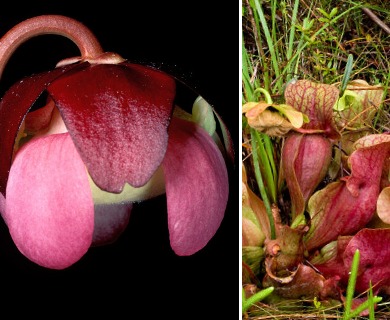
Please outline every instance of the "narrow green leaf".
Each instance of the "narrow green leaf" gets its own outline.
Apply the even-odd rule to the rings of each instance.
[[[360,313],[369,308],[370,304],[371,303],[375,304],[376,303],[380,303],[378,302],[382,301],[382,297],[374,296],[371,302],[367,300],[362,303],[352,311],[349,314],[347,320],[352,319],[360,315]]]
[[[271,235],[271,239],[275,239],[276,235],[275,230],[275,226],[271,207],[270,203],[265,187],[263,179],[260,168],[258,153],[258,146],[256,137],[257,131],[254,129],[252,127],[250,131],[252,139],[251,138],[252,149],[253,163],[255,171],[256,180],[258,184],[261,196],[265,206],[268,218],[270,223]]]
[[[360,259],[360,253],[359,249],[356,249],[353,259],[350,273],[348,281],[348,284],[346,294],[345,308],[344,315],[344,320],[349,320],[351,317],[352,300],[353,300],[356,282],[358,272],[358,268]]]
[[[345,69],[345,70],[341,84],[339,97],[340,96],[341,97],[346,89],[348,83],[351,75],[353,63],[353,55],[349,53],[347,63]]]
[[[317,11],[321,13],[324,17],[329,18],[330,18],[330,16],[326,11],[321,8],[316,8]]]
[[[258,302],[263,300],[268,296],[274,291],[274,287],[270,286],[272,287],[270,287],[263,289],[250,297],[247,299],[245,299],[245,293],[243,288],[242,299],[242,313],[246,312],[252,305]]]
[[[260,0],[255,0],[255,4],[263,30],[271,56],[272,65],[275,73],[275,77],[279,79],[277,82],[277,89],[281,90],[282,86],[282,78],[280,78],[280,72],[279,63],[275,52],[275,48],[267,23],[262,7],[262,6],[259,1]]]
[[[270,160],[270,156],[266,149],[266,145],[265,140],[270,139],[267,135],[257,131],[253,131],[255,135],[251,138],[257,140],[257,143],[259,155],[259,162],[263,170],[261,171],[264,177],[266,184],[265,188],[268,196],[274,204],[276,201],[276,188],[274,176],[274,172],[271,165],[271,160],[273,163],[273,155]]]
[[[372,286],[372,284],[370,280],[370,285],[368,295],[368,299],[369,307],[368,305],[369,313],[369,319],[371,320],[375,320],[375,310],[374,312],[375,306],[373,293]]]
[[[329,18],[330,18],[334,17],[337,13],[338,12],[338,8],[336,7],[334,8],[333,8],[329,14]]]

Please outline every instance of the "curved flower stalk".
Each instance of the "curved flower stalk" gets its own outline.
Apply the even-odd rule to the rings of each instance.
[[[81,259],[91,246],[114,242],[127,226],[133,203],[166,193],[171,247],[177,255],[190,255],[202,249],[215,234],[223,218],[228,198],[228,172],[222,152],[208,132],[193,119],[187,121],[173,112],[176,84],[173,77],[158,70],[129,62],[117,54],[103,52],[94,36],[85,26],[67,17],[50,15],[29,19],[14,27],[1,39],[0,64],[2,68],[18,45],[34,36],[50,33],[66,36],[78,45],[82,56],[61,61],[54,70],[27,77],[12,86],[5,94],[0,104],[0,144],[2,151],[0,159],[0,209],[15,244],[23,255],[41,266],[54,269],[64,269]],[[46,97],[46,105],[42,107],[38,105],[39,97]],[[226,141],[229,137],[227,129],[223,127]]]
[[[307,115],[309,119],[308,123],[303,124],[302,128],[294,130],[288,134],[282,150],[281,163],[283,172],[290,195],[292,204],[292,218],[293,220],[304,212],[308,199],[326,175],[329,166],[331,162],[332,150],[332,141],[339,139],[339,134],[333,120],[333,107],[338,98],[339,91],[336,87],[326,84],[316,83],[306,80],[299,80],[288,84],[285,90],[285,96],[286,104],[290,105],[295,109]]]

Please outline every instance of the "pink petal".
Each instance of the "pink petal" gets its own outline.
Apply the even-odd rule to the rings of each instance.
[[[5,210],[5,198],[1,192],[0,194],[0,213],[3,214]]]
[[[95,209],[94,228],[92,244],[94,246],[99,246],[109,244],[115,242],[124,231],[128,224],[132,207],[132,203],[120,203],[116,204],[105,204],[95,205]]]
[[[27,258],[44,267],[55,269],[63,269],[77,262],[87,251],[91,243],[94,224],[94,211],[92,197],[85,167],[68,133],[42,137],[28,143],[19,151],[11,168],[7,189],[5,219],[14,242],[18,248]]]
[[[93,180],[101,189],[111,192],[120,192],[126,182],[135,187],[143,186],[151,177],[161,163],[165,154],[168,138],[167,129],[171,115],[175,93],[175,83],[173,78],[161,72],[138,65],[126,64],[117,65],[94,65],[87,69],[62,77],[50,85],[48,89],[62,115],[69,132]]]
[[[183,256],[193,254],[203,248],[215,234],[222,221],[227,203],[229,190],[227,169],[223,158],[215,143],[205,130],[193,123],[184,120],[173,118],[169,130],[169,138],[167,152],[163,162],[163,166],[166,183],[166,189],[168,212],[168,223],[171,247],[177,255]]]

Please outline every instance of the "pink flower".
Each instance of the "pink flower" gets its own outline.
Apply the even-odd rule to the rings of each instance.
[[[43,30],[61,34],[77,30],[77,39],[84,32],[88,37],[86,47],[82,47],[84,38],[75,41],[81,47],[82,57],[62,62],[53,70],[25,78],[14,85],[7,91],[0,104],[0,143],[2,150],[0,161],[0,209],[15,244],[23,255],[41,266],[54,269],[64,269],[81,259],[92,245],[101,245],[115,241],[127,225],[133,203],[166,193],[171,247],[177,255],[190,255],[202,249],[215,234],[223,218],[228,198],[228,175],[224,157],[211,135],[197,123],[174,115],[176,84],[175,78],[158,70],[128,62],[115,54],[103,53],[90,32],[74,20],[58,16],[42,16],[22,23],[4,37],[4,44],[16,34],[24,41],[22,30],[28,30],[29,23],[40,26],[37,31]],[[36,104],[42,97],[46,97],[46,105],[40,109]],[[66,26],[62,33],[56,29]]]

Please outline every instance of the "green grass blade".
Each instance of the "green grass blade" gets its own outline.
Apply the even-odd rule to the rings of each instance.
[[[242,40],[242,80],[244,85],[243,88],[243,92],[247,101],[254,101],[254,92],[253,87],[250,81],[251,77],[252,70],[250,69],[251,63],[250,65],[249,59],[246,48],[245,47],[244,40]]]
[[[269,153],[266,149],[266,142],[268,136],[255,130],[253,132],[252,139],[256,139],[256,143],[258,148],[259,159],[259,163],[261,163],[261,168],[264,170],[261,170],[263,176],[266,183],[265,188],[269,199],[274,203],[276,203],[276,186],[274,176],[274,171],[270,162],[273,161],[273,155],[270,157]]]
[[[298,48],[297,49],[293,57],[288,61],[286,66],[283,70],[281,74],[281,75],[285,74],[289,69],[290,71],[290,64],[292,64],[295,59],[297,59],[304,49],[310,44],[307,40],[304,44]],[[344,11],[340,14],[331,20],[331,22],[334,22],[338,20],[342,17],[350,13],[351,11],[359,9],[363,6],[360,5],[356,5],[356,6],[350,8]],[[320,29],[316,31],[312,37],[313,39],[317,37],[320,34],[327,28],[330,26],[330,23],[325,23]]]
[[[275,226],[271,207],[270,203],[265,187],[262,175],[261,173],[259,160],[258,155],[258,146],[256,137],[257,131],[251,127],[250,131],[252,139],[251,138],[252,149],[253,163],[255,171],[256,180],[258,184],[261,196],[266,209],[268,218],[270,223],[271,235],[271,239],[275,239],[276,235],[275,230]]]
[[[353,259],[347,287],[346,294],[345,308],[344,315],[344,320],[347,320],[351,319],[351,314],[352,302],[354,295],[357,276],[358,272],[358,268],[360,259],[360,253],[359,249],[356,249]]]
[[[367,309],[370,309],[370,304],[380,303],[378,302],[382,301],[382,299],[381,297],[374,296],[371,301],[366,300],[353,310],[350,312],[347,319],[352,319],[360,315],[360,313]],[[375,319],[375,315],[374,318],[372,319]]]
[[[282,82],[280,77],[279,60],[278,62],[277,56],[275,52],[275,48],[264,14],[262,7],[258,0],[254,0],[255,2],[255,7],[259,16],[260,21],[266,40],[271,57],[272,65],[273,68],[275,73],[275,77],[278,79],[276,83],[276,87],[280,92],[282,88]]]
[[[372,284],[370,280],[370,285],[368,295],[368,299],[369,307],[368,305],[369,313],[369,319],[371,320],[375,320],[375,306],[373,293],[372,286]]]
[[[354,55],[350,54],[348,56],[347,62],[342,80],[340,88],[340,92],[339,97],[343,96],[344,92],[345,91],[351,75],[353,63],[353,56]]]
[[[290,60],[292,56],[294,40],[295,36],[296,25],[298,8],[299,6],[299,0],[295,0],[293,10],[291,24],[291,26],[289,34],[288,47],[286,55],[287,60]],[[290,73],[290,70],[287,70],[288,73]]]
[[[242,313],[246,312],[251,306],[258,302],[263,300],[268,296],[274,291],[274,287],[271,286],[271,287],[266,288],[256,293],[247,299],[245,298],[245,294],[244,289],[242,289],[243,293],[242,294]]]

